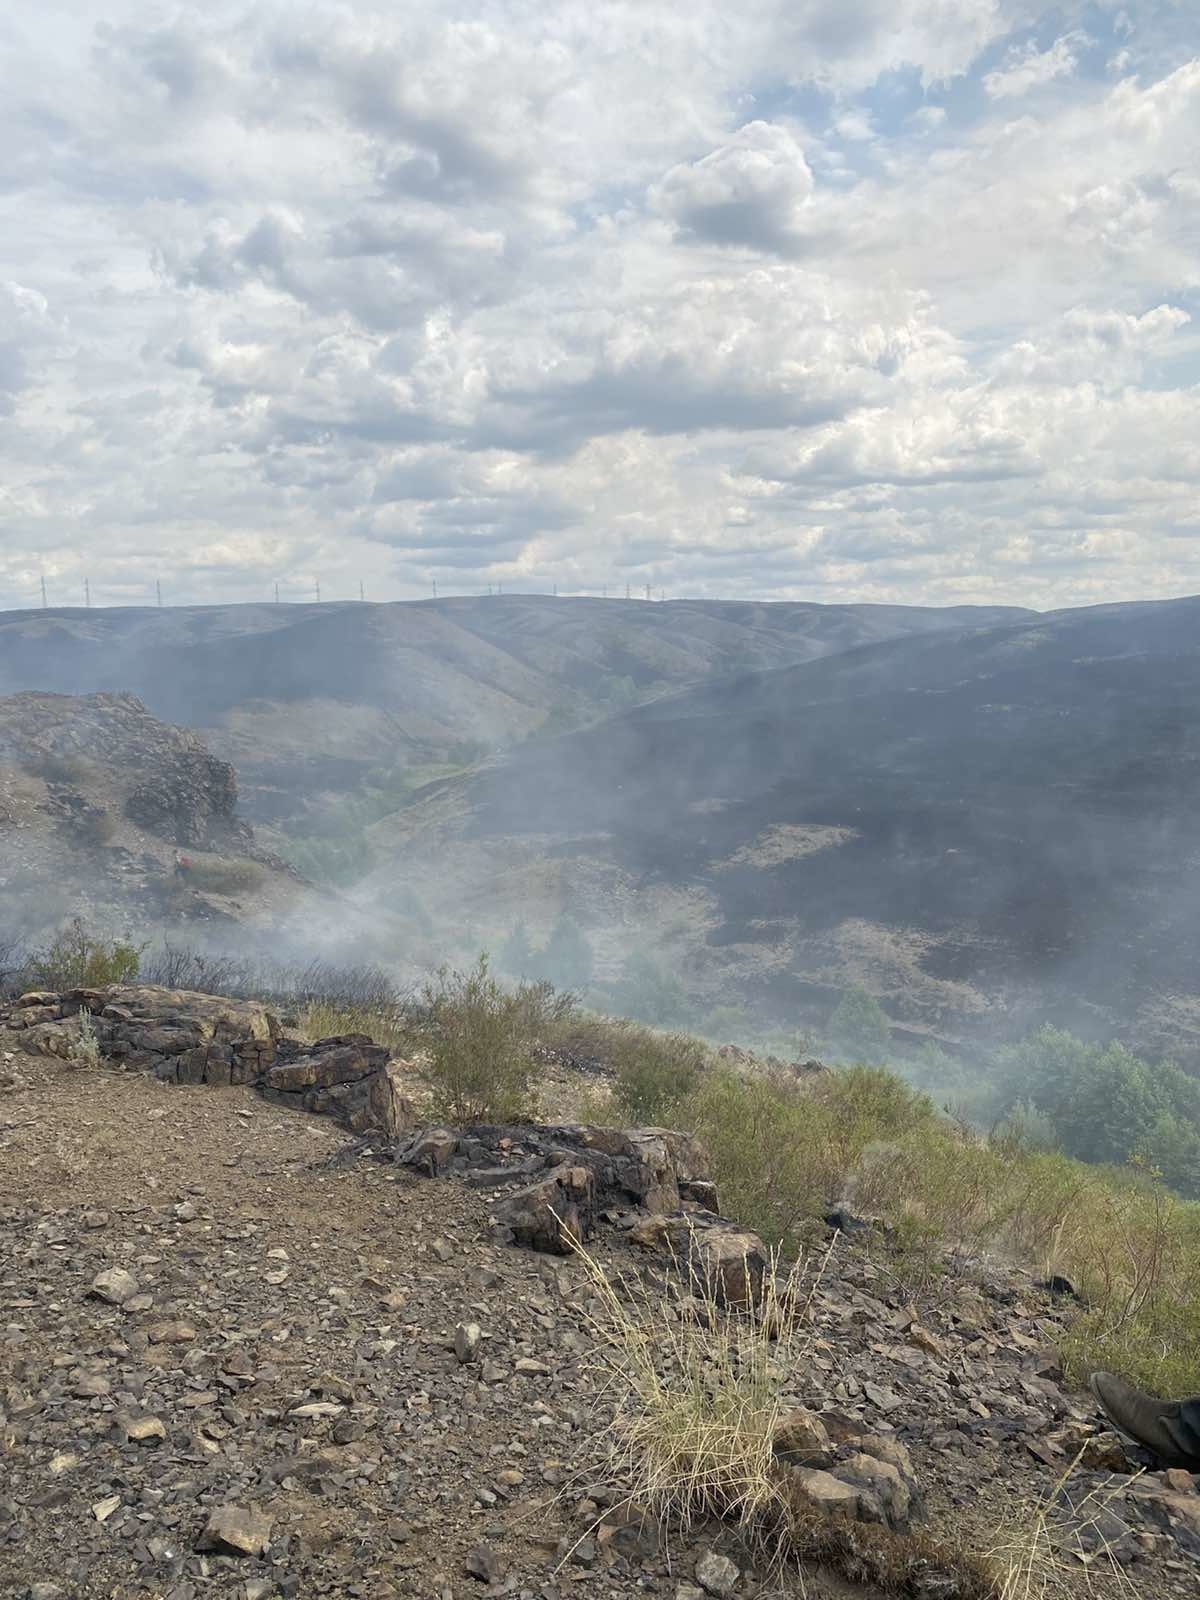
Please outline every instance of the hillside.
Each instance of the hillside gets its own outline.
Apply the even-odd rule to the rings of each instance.
[[[486,750],[511,746],[548,725],[560,731],[704,680],[789,665],[892,636],[1026,614],[1003,608],[922,608],[689,601],[647,602],[515,595],[408,603],[53,610],[0,613],[0,694],[39,689],[71,694],[108,690],[138,694],[157,717],[201,730],[213,752],[237,765],[247,817],[299,836],[335,832],[345,822],[343,799],[372,786],[401,799],[407,783],[474,761]]]
[[[347,1134],[330,1091],[350,1055],[376,1054],[374,1073],[418,1089],[418,1069],[357,1038],[302,1042],[263,1007],[159,989],[114,989],[0,1005],[0,1271],[6,1325],[0,1345],[0,1589],[18,1600],[293,1596],[560,1595],[564,1588],[624,1600],[657,1593],[712,1600],[795,1594],[825,1600],[1002,1600],[1043,1591],[1071,1600],[1121,1587],[1156,1600],[1192,1593],[1200,1507],[1192,1477],[1120,1445],[1064,1359],[1081,1312],[1061,1280],[939,1243],[925,1273],[886,1230],[819,1206],[802,1220],[813,1251],[780,1262],[745,1225],[720,1214],[704,1151],[684,1132],[567,1123],[551,1099],[547,1124],[383,1127],[369,1119]],[[578,1196],[583,1255],[538,1232],[569,1185]],[[95,1005],[110,1055],[85,1063],[59,1049],[79,1034],[83,1004]],[[182,1070],[199,1052],[208,1073]]]
[[[1007,1032],[1050,1015],[1085,1033],[1124,1032],[1147,1048],[1198,1051],[1200,1010],[1193,996],[1200,899],[1200,600],[1068,610],[996,626],[875,643],[802,665],[701,687],[567,737],[526,746],[520,759],[429,793],[374,831],[377,845],[394,853],[375,884],[402,870],[416,881],[436,839],[442,903],[468,908],[479,928],[524,915],[541,934],[565,906],[593,936],[602,976],[611,976],[631,947],[655,948],[680,970],[699,1007],[735,997],[786,1016],[824,1017],[841,987],[861,983],[881,997],[894,1019],[956,1035]]]
[[[0,888],[3,892],[3,932],[28,938],[47,933],[68,918],[126,930],[139,941],[161,927],[226,928],[244,924],[264,926],[287,917],[308,889],[299,878],[257,846],[252,830],[239,814],[236,773],[229,764],[214,757],[197,734],[157,721],[133,695],[105,693],[78,697],[27,692],[0,699]]]

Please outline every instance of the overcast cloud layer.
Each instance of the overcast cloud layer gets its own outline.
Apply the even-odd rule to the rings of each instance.
[[[1031,0],[494,0],[403,8],[368,4],[8,0],[0,30],[0,607],[35,603],[44,572],[52,603],[79,603],[86,574],[95,602],[193,601],[309,596],[399,598],[504,587],[787,598],[1055,604],[1200,591],[1200,16],[1194,0],[1045,5]]]

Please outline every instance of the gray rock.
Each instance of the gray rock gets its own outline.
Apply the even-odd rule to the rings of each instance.
[[[92,1282],[89,1292],[92,1296],[114,1305],[121,1306],[132,1299],[138,1292],[139,1284],[132,1274],[120,1268],[110,1268],[98,1273]]]
[[[726,1600],[733,1592],[741,1576],[739,1568],[730,1558],[706,1549],[697,1559],[694,1569],[696,1580],[707,1593],[719,1600]]]
[[[213,1509],[197,1546],[202,1550],[256,1556],[262,1555],[268,1547],[273,1519],[263,1512],[235,1505],[224,1505]]]
[[[482,1334],[479,1324],[473,1322],[458,1324],[454,1337],[454,1350],[459,1362],[464,1364],[473,1361],[476,1357]]]

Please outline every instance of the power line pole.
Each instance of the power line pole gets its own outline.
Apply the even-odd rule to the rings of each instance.
[[[651,586],[648,582],[645,587],[645,598],[647,602],[651,599]]]
[[[315,601],[318,606],[321,602],[321,592],[319,579],[315,579],[314,583]]]
[[[162,600],[161,581],[156,579],[156,596],[157,606],[161,608],[162,606]]]
[[[84,585],[85,608],[90,608],[90,583],[87,576],[84,577]]]
[[[277,580],[274,585],[274,602],[277,606],[280,602],[279,593],[279,585]]]
[[[45,576],[41,576],[41,587],[42,605],[43,609],[48,609],[48,603]]]
[[[437,599],[438,595],[437,584],[436,578],[432,582],[433,598]]]
[[[360,602],[365,602],[365,597],[363,581],[360,579],[359,589],[360,587]]]
[[[558,593],[558,589],[557,582],[553,582],[553,597],[557,598]]]
[[[628,601],[631,597],[631,587],[629,582],[627,582],[625,588],[625,599]]]

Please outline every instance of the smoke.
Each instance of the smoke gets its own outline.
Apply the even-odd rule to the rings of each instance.
[[[596,1002],[695,1025],[733,1006],[763,1030],[820,1028],[846,989],[859,986],[880,998],[901,1039],[980,1047],[1052,1019],[1092,1039],[1118,1035],[1144,1049],[1195,1060],[1200,1023],[1190,964],[1200,926],[1195,788],[1200,752],[1200,601],[1183,601],[1031,614],[691,602],[656,604],[510,596],[431,603],[11,613],[0,620],[0,692],[131,690],[159,717],[199,730],[212,751],[234,763],[270,892],[181,920],[118,893],[120,873],[88,882],[87,863],[106,858],[71,835],[68,817],[45,829],[15,826],[23,780],[11,762],[0,774],[0,877],[6,878],[5,924],[32,937],[79,909],[122,931],[300,967],[311,961],[377,968],[407,983],[486,949],[499,961],[521,927],[535,976],[562,974],[568,945]]]

